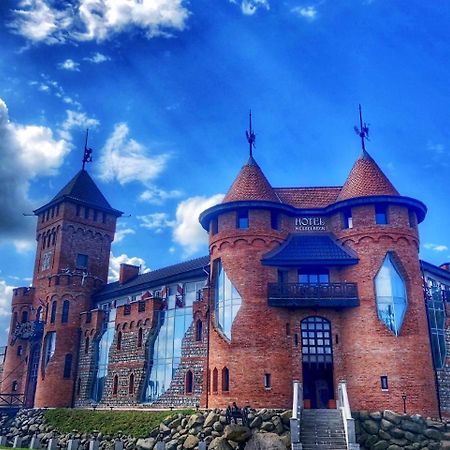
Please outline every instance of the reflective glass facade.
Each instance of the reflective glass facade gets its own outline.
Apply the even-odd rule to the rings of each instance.
[[[231,282],[222,266],[221,260],[219,259],[214,261],[215,297],[215,311],[216,325],[227,338],[231,340],[231,331],[233,322],[241,306],[242,300],[240,294]]]
[[[388,253],[385,258],[381,267],[375,278],[375,286],[378,316],[394,334],[399,335],[400,329],[403,322],[407,306],[407,296],[405,283],[394,263],[390,254]]]
[[[108,371],[108,363],[109,353],[115,334],[115,327],[116,309],[112,308],[108,310],[105,310],[105,314],[103,326],[103,332],[100,338],[97,342],[97,362],[96,371],[93,383],[92,399],[98,402],[101,400]]]
[[[427,290],[426,301],[432,349],[433,361],[435,368],[440,369],[444,367],[446,354],[445,333],[445,323],[446,317],[443,291],[440,284],[434,280],[427,279]]]
[[[186,344],[185,340],[188,330],[193,327],[193,317],[192,306],[198,291],[204,286],[204,282],[193,282],[184,284],[184,293],[177,292],[176,286],[171,286],[168,291],[168,297],[166,301],[166,308],[158,312],[158,320],[155,330],[148,343],[148,349],[147,376],[143,400],[146,404],[154,402],[169,389],[180,365],[183,349]]]

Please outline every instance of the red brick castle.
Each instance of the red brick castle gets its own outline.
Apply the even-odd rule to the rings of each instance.
[[[424,220],[427,207],[418,200],[400,195],[365,148],[342,187],[272,187],[252,155],[244,165],[221,203],[201,213],[200,223],[209,234],[209,256],[142,274],[137,267],[122,264],[119,281],[107,284],[108,262],[117,219],[123,213],[111,207],[87,172],[83,169],[48,203],[34,212],[38,218],[36,259],[32,288],[15,288],[12,303],[12,320],[0,392],[36,407],[107,405],[121,407],[144,405],[155,407],[183,406],[222,407],[233,401],[258,407],[291,408],[293,379],[303,383],[306,408],[335,408],[337,383],[345,378],[353,410],[403,409],[402,396],[407,396],[408,410],[434,416],[450,411],[450,377],[445,367],[447,342],[445,310],[450,282],[449,271],[419,261],[418,224]],[[424,281],[439,279],[433,292],[424,288]]]

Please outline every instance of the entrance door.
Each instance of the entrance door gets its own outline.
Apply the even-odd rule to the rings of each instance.
[[[331,340],[332,338],[330,322],[324,318],[313,316],[305,318],[301,323],[302,341],[302,357],[303,379],[305,406],[309,404],[311,408],[329,408],[330,400],[334,399],[333,374],[333,361]]]
[[[34,344],[31,350],[30,355],[30,360],[28,376],[28,380],[26,392],[25,397],[25,406],[28,408],[32,408],[34,405],[34,401],[37,381],[38,375],[38,371],[40,356],[40,350],[41,342],[39,341],[38,343]]]

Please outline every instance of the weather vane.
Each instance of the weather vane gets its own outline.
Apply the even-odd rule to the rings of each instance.
[[[92,162],[92,149],[88,147],[88,129],[86,129],[86,134],[84,150],[84,154],[82,162],[82,169],[84,170],[85,168],[85,164],[88,162]]]
[[[365,140],[369,140],[369,125],[365,123],[363,123],[362,114],[361,104],[359,104],[360,127],[355,126],[354,129],[357,135],[360,136],[362,145],[362,149],[365,153],[366,150],[365,145]]]
[[[251,158],[253,155],[253,149],[255,146],[256,135],[255,134],[252,129],[252,116],[251,111],[250,109],[249,118],[249,129],[250,130],[246,131],[246,137],[249,144],[250,156]]]

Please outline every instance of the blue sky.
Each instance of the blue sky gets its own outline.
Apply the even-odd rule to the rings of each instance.
[[[367,148],[401,194],[421,199],[430,210],[421,228],[421,257],[437,265],[450,259],[449,168],[449,131],[448,120],[450,36],[450,4],[443,2],[360,0],[345,1],[205,0],[73,0],[66,2],[45,0],[3,1],[0,5],[0,205],[3,213],[0,222],[0,341],[8,324],[11,287],[28,285],[33,271],[35,218],[23,216],[47,201],[80,169],[85,127],[89,127],[94,160],[87,168],[113,207],[124,211],[112,249],[112,272],[116,271],[120,262],[130,261],[152,269],[207,253],[206,237],[197,224],[198,212],[220,200],[247,157],[248,147],[244,137],[251,106],[257,138],[255,157],[273,186],[311,186],[342,185],[360,151],[360,143],[353,130],[360,102],[372,136]]]

